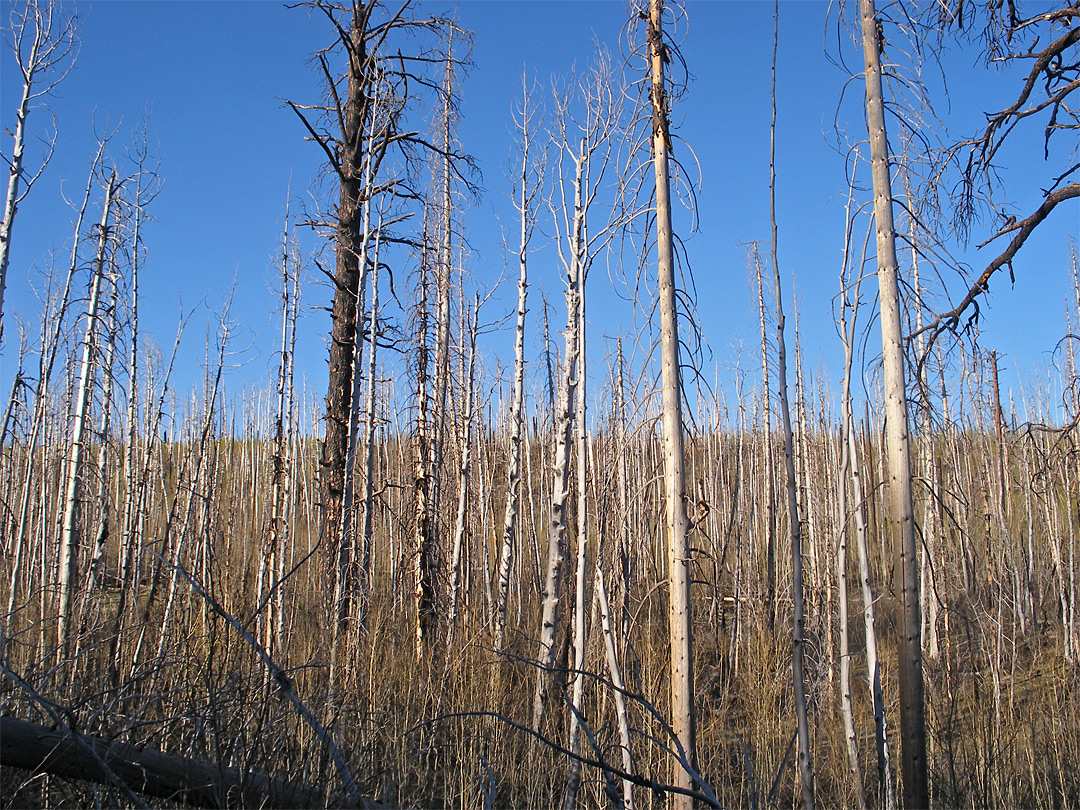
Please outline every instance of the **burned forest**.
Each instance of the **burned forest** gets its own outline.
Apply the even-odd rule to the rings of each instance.
[[[1075,243],[1080,205],[1080,5],[1073,0],[843,0],[837,3],[452,3],[310,0],[289,4],[122,4],[3,0],[2,153],[9,173],[0,246],[0,807],[431,808],[965,808],[1080,807],[1080,264]],[[113,79],[131,106],[80,117],[88,83],[109,83],[102,52],[126,49],[121,4],[162,40],[129,45],[146,64]],[[177,111],[138,94],[174,74]],[[193,169],[201,142],[220,151],[204,175]],[[274,117],[244,123],[246,95]],[[182,84],[205,68],[221,81]]]

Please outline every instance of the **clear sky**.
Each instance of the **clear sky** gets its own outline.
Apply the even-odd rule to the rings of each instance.
[[[0,355],[0,390],[8,392],[16,354],[15,316],[37,325],[41,310],[34,293],[49,265],[49,253],[67,254],[74,215],[62,198],[79,196],[94,149],[94,127],[120,126],[113,148],[120,151],[145,117],[160,161],[164,188],[150,210],[142,293],[143,323],[167,349],[181,312],[194,310],[176,382],[181,391],[200,380],[206,324],[236,283],[232,316],[240,325],[231,391],[269,380],[276,365],[275,265],[290,179],[293,210],[328,189],[316,182],[323,162],[284,100],[315,102],[321,97],[318,77],[306,61],[311,52],[331,40],[324,20],[276,2],[143,2],[79,2],[81,48],[75,67],[48,102],[58,124],[55,158],[22,206],[15,223],[5,313],[5,344]],[[706,341],[705,378],[718,379],[731,397],[736,360],[757,380],[758,315],[745,264],[745,242],[768,239],[768,167],[772,2],[690,2],[682,52],[694,80],[673,111],[674,127],[700,160],[699,231],[688,243]],[[860,84],[846,86],[862,57],[825,2],[785,0],[782,5],[778,72],[777,195],[781,272],[796,284],[804,355],[811,375],[822,368],[835,385],[842,361],[832,313],[843,240],[846,185],[843,158],[835,148],[835,125],[857,138],[863,126]],[[462,27],[474,31],[473,67],[464,85],[460,140],[482,170],[484,194],[464,219],[471,246],[467,266],[477,286],[490,288],[505,272],[500,227],[512,228],[507,171],[513,140],[510,111],[519,95],[522,72],[541,85],[587,64],[599,41],[618,58],[626,12],[623,2],[482,2],[435,6],[455,13]],[[1067,241],[1078,233],[1077,205],[1065,204],[1042,226],[1016,260],[1016,285],[999,277],[982,321],[982,344],[1004,354],[1003,365],[1028,384],[1064,332],[1064,302],[1071,293]],[[955,48],[942,60],[950,95],[931,77],[940,118],[952,136],[971,134],[985,112],[1007,106],[1017,95],[1017,77],[984,69],[974,48]],[[1040,123],[1002,155],[1007,196],[1021,217],[1038,206],[1040,187],[1065,167],[1068,144],[1060,145],[1043,164]],[[600,269],[589,281],[590,364],[593,375],[603,375],[610,339],[633,329],[632,313]],[[311,273],[305,291],[298,370],[313,387],[324,390],[329,288]],[[540,289],[554,305],[553,330],[564,318],[552,251],[541,249],[533,259],[533,302],[528,351],[536,359]],[[12,131],[19,87],[11,53],[0,55],[0,119]],[[487,366],[513,358],[510,326],[484,342]],[[489,321],[511,311],[516,298],[511,277],[488,306]],[[39,135],[48,129],[49,114],[41,107],[30,114],[30,132]],[[957,253],[981,271],[988,249]],[[34,170],[41,149],[31,143],[26,162]],[[10,135],[4,132],[1,149],[10,156]],[[13,4],[3,0],[0,10],[5,22]],[[989,234],[985,224],[974,233],[977,243]],[[785,292],[789,316],[793,309],[790,285]]]

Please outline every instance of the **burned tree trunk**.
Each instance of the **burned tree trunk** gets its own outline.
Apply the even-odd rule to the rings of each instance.
[[[360,285],[360,258],[365,194],[363,122],[369,113],[374,80],[373,55],[368,53],[366,30],[375,2],[352,5],[351,26],[342,42],[348,54],[347,90],[339,105],[342,128],[334,156],[339,182],[339,194],[336,215],[334,287],[329,355],[329,377],[326,401],[325,433],[320,460],[320,490],[322,513],[321,538],[334,555],[336,576],[342,577],[348,562],[340,531],[349,441],[349,422],[352,406],[354,363],[357,328],[357,303]],[[336,604],[334,620],[342,626],[348,614],[347,604]]]

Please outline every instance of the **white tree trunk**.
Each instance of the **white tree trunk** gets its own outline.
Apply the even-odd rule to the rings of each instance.
[[[63,655],[69,644],[72,627],[74,595],[78,577],[78,557],[80,540],[78,514],[84,445],[83,436],[91,400],[94,342],[103,277],[106,271],[106,256],[109,238],[109,220],[117,185],[115,172],[108,182],[98,234],[98,245],[95,257],[82,348],[82,356],[76,394],[70,453],[68,465],[60,546],[62,559],[60,569],[60,598],[58,616],[58,633],[59,655]]]
[[[847,480],[852,470],[852,462],[856,449],[847,440],[851,426],[850,390],[853,353],[852,342],[856,304],[850,305],[846,285],[847,269],[850,263],[851,221],[850,213],[852,202],[850,194],[846,211],[847,227],[844,258],[841,272],[840,319],[839,325],[844,354],[844,369],[842,381],[840,452],[841,461],[837,481],[839,533],[837,556],[837,566],[839,598],[840,648],[840,682],[841,704],[849,764],[856,805],[860,810],[865,810],[866,802],[853,715],[851,689],[851,656],[849,635],[847,553],[850,534],[848,530],[850,523],[848,515]],[[852,321],[849,328],[848,309],[852,309]],[[857,303],[857,281],[855,297]],[[857,503],[857,510],[863,506]]]
[[[536,186],[530,187],[529,176],[531,140],[529,94],[525,91],[521,116],[522,155],[518,209],[520,220],[520,230],[518,255],[519,267],[517,315],[515,333],[515,365],[510,417],[511,434],[507,467],[507,493],[499,560],[495,615],[495,647],[501,650],[505,643],[506,616],[514,549],[518,541],[517,528],[521,482],[522,435],[524,423],[524,337],[527,308],[527,254],[534,216],[531,208]]]
[[[613,697],[615,705],[620,744],[620,753],[623,772],[630,774],[634,773],[634,768],[627,701],[619,664],[609,605],[603,573],[598,556],[594,575],[595,579],[596,597],[598,602],[608,670],[614,690]],[[625,778],[622,782],[624,810],[633,810],[633,783]]]
[[[29,70],[24,81],[20,102],[16,115],[16,125],[14,135],[14,142],[3,218],[0,222],[0,343],[2,343],[3,331],[4,298],[9,262],[9,253],[13,222],[20,196],[19,189],[23,171],[22,167],[25,142],[25,129],[34,72]],[[35,40],[29,62],[34,65],[38,44]]]
[[[456,628],[461,578],[462,552],[465,536],[468,505],[469,479],[472,444],[472,428],[474,397],[476,341],[478,325],[479,299],[474,304],[471,322],[469,326],[469,346],[466,378],[464,382],[466,386],[466,399],[461,431],[461,439],[462,451],[458,485],[458,500],[452,549],[450,596],[448,615],[448,647],[452,644]]]
[[[362,626],[366,620],[373,580],[374,476],[377,374],[378,315],[380,307],[378,283],[379,277],[379,258],[382,230],[382,215],[377,230],[372,272],[370,329],[368,360],[368,379],[365,410],[363,523],[362,527],[359,574],[360,580],[360,597],[359,621]]]
[[[579,365],[579,315],[580,299],[578,266],[582,251],[582,232],[584,216],[583,179],[585,164],[585,143],[583,139],[580,153],[575,156],[574,209],[571,239],[571,257],[566,289],[567,320],[563,366],[556,407],[556,443],[545,580],[538,658],[539,668],[533,704],[533,729],[539,730],[547,692],[552,676],[551,670],[555,662],[555,642],[558,620],[558,606],[566,544],[567,527],[566,508],[569,495],[569,459],[574,419],[574,404]]]
[[[579,304],[578,309],[578,350],[579,358],[577,374],[575,438],[577,470],[577,505],[575,595],[572,629],[573,662],[570,675],[571,693],[571,711],[569,735],[569,748],[575,754],[580,755],[581,749],[579,714],[583,709],[584,669],[585,665],[588,546],[587,470],[586,391],[585,279],[582,264],[578,263]],[[572,810],[575,805],[581,774],[581,762],[572,758],[563,803],[564,810]]]

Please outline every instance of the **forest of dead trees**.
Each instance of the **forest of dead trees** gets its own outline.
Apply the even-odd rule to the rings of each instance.
[[[326,23],[327,45],[311,62],[326,84],[322,98],[290,99],[297,135],[327,160],[320,210],[288,211],[277,252],[278,334],[270,383],[239,398],[226,394],[234,326],[226,309],[207,343],[201,384],[185,392],[171,382],[185,324],[162,352],[141,335],[139,277],[147,257],[142,230],[162,181],[148,138],[103,137],[77,200],[69,255],[57,264],[37,333],[14,329],[2,293],[20,281],[7,250],[19,236],[19,203],[39,178],[22,165],[30,105],[66,75],[79,37],[72,10],[43,0],[15,3],[5,31],[24,77],[0,245],[0,352],[11,383],[0,421],[0,802],[4,807],[135,806],[682,807],[1078,807],[1080,799],[1080,618],[1076,616],[1080,534],[1080,273],[1075,252],[1054,372],[1020,404],[1000,385],[999,354],[978,341],[981,304],[1001,275],[1026,273],[1024,242],[1047,218],[1076,218],[1077,165],[1048,163],[1038,209],[998,218],[995,156],[1031,124],[1036,150],[1077,136],[1080,77],[1080,4],[963,1],[882,6],[851,0],[835,10],[867,127],[850,140],[846,238],[836,267],[834,316],[845,362],[840,382],[815,374],[803,357],[798,318],[785,318],[784,265],[777,248],[775,145],[770,152],[770,238],[747,244],[746,267],[758,314],[753,371],[738,374],[733,396],[707,382],[692,277],[693,144],[680,144],[673,109],[694,103],[678,44],[685,16],[658,0],[631,4],[620,41],[550,93],[525,83],[514,106],[513,223],[504,286],[517,285],[513,311],[496,314],[491,291],[470,274],[463,210],[480,194],[477,166],[458,137],[459,95],[468,78],[471,33],[420,6],[313,0],[305,8]],[[952,37],[983,58],[1018,62],[1026,79],[1005,94],[1017,100],[965,140],[936,139],[912,55]],[[314,296],[330,309],[328,384],[317,394],[297,384],[296,343],[302,307]],[[639,328],[600,350],[587,343],[591,291],[615,277],[635,300]],[[942,289],[955,243],[987,244],[959,291]],[[549,241],[560,281],[547,289],[533,279],[535,251]],[[495,330],[513,331],[513,353],[492,364],[480,345]],[[541,355],[527,357],[525,333],[543,334]],[[297,233],[306,228],[321,244],[308,256]]]

